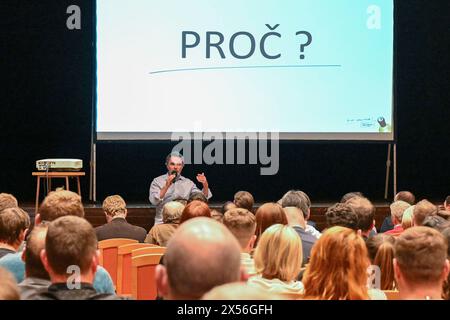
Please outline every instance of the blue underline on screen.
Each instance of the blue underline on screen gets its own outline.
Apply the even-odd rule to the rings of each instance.
[[[214,67],[192,68],[179,69],[165,70],[161,70],[150,72],[149,74],[153,75],[165,73],[183,72],[194,71],[220,70],[241,69],[260,69],[287,68],[285,69],[292,68],[339,68],[343,65],[281,65],[277,66],[275,65],[273,66],[246,66],[224,67]]]

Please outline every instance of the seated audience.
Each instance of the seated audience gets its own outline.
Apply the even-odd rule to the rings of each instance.
[[[342,196],[340,203],[345,203],[351,199],[356,198],[364,198],[365,196],[360,192],[349,192]]]
[[[168,244],[164,258],[164,264],[156,266],[156,279],[159,295],[168,300],[192,300],[199,299],[207,292],[217,286],[238,281],[245,279],[246,275],[241,273],[240,262],[240,247],[238,241],[224,225],[205,217],[192,219],[180,225]]]
[[[397,201],[404,201],[408,203],[412,206],[415,204],[415,197],[413,193],[409,191],[401,191],[396,194],[394,198],[394,202]],[[384,233],[394,228],[394,226],[392,222],[391,215],[389,215],[389,216],[385,218],[380,229],[380,233]]]
[[[48,287],[47,291],[35,297],[39,300],[114,300],[119,298],[112,294],[99,294],[92,285],[97,268],[99,260],[97,248],[97,239],[94,229],[89,222],[82,218],[74,216],[64,216],[51,222],[48,227],[45,243],[45,250],[40,251],[41,260],[50,277],[52,284]]]
[[[3,268],[0,268],[0,301],[5,300],[20,300],[20,297],[19,290],[13,275],[10,272]]]
[[[224,214],[223,214],[219,211],[215,209],[212,209],[211,212],[211,218],[212,218],[218,222],[222,223],[223,222],[223,218]]]
[[[227,211],[224,215],[223,223],[239,242],[241,250],[241,264],[245,269],[248,276],[252,276],[256,274],[254,263],[254,261],[250,255],[254,246],[256,238],[255,232],[256,228],[256,219],[253,213],[246,209],[240,208],[235,208]]]
[[[239,208],[243,208],[253,213],[254,199],[252,195],[252,194],[246,191],[239,191],[234,195],[234,199],[233,203]]]
[[[284,211],[280,204],[274,203],[265,203],[256,210],[255,216],[257,225],[255,233],[256,237],[256,242],[258,242],[260,237],[265,230],[269,227],[275,224],[280,224],[287,225],[288,223],[287,217]]]
[[[227,203],[226,201],[222,207],[222,208],[221,212],[224,214],[227,211],[231,209],[237,208],[238,207],[234,204],[235,203],[231,201],[227,201]]]
[[[416,226],[422,226],[423,222],[427,216],[435,215],[438,211],[436,206],[427,200],[422,200],[415,205],[413,216],[413,225]]]
[[[393,263],[394,253],[395,238],[393,236],[384,234],[379,234],[369,238],[366,242],[366,244],[372,265],[377,265],[380,269],[380,281],[379,285],[381,290],[395,290],[396,288]]]
[[[310,261],[303,276],[304,294],[304,299],[335,300],[362,300],[371,298],[374,299],[386,299],[385,295],[379,290],[368,290],[367,286],[368,278],[367,269],[370,264],[365,242],[354,230],[340,226],[336,226],[329,229],[325,232],[312,249]]]
[[[401,224],[403,229],[404,230],[405,230],[412,227],[414,222],[413,221],[413,216],[415,205],[413,205],[409,207],[404,211]]]
[[[362,197],[353,197],[346,202],[346,204],[353,208],[358,217],[358,221],[357,228],[361,231],[361,235],[366,241],[370,237],[375,225],[375,208],[371,201],[366,198]]]
[[[443,235],[431,228],[425,227],[414,227],[407,230],[397,238],[395,245],[395,253],[394,266],[395,276],[399,291],[400,299],[405,300],[427,300],[442,299],[443,293],[443,284],[447,279],[449,272],[449,262],[447,258],[448,248],[447,242]]]
[[[17,286],[19,287],[22,300],[33,300],[38,295],[44,292],[46,292],[51,283],[49,275],[42,263],[40,256],[41,251],[45,248],[45,241],[48,225],[40,223],[40,225],[35,227],[30,234],[25,249],[22,254],[22,258],[25,263],[25,279]]]
[[[352,229],[353,230],[358,230],[358,216],[354,210],[350,205],[343,203],[336,203],[336,204],[328,208],[325,214],[328,228],[336,226],[340,226]]]
[[[297,191],[290,191],[284,195],[281,202],[287,217],[288,223],[297,233],[300,237],[302,241],[302,253],[303,259],[302,264],[304,265],[308,262],[310,255],[311,249],[314,244],[318,239],[310,233],[306,231],[307,224],[305,220],[305,216],[309,214],[309,208],[304,193]]]
[[[204,194],[203,192],[194,192],[192,193],[191,193],[187,202],[187,204],[188,204],[195,200],[200,201],[206,203],[208,203],[208,199],[207,198]]]
[[[118,195],[115,195],[109,196],[103,201],[103,209],[107,223],[94,229],[95,230],[98,241],[115,238],[124,238],[137,240],[139,242],[144,242],[147,234],[146,230],[144,228],[130,224],[126,221],[127,211],[126,204],[122,197]]]
[[[202,201],[194,200],[186,206],[183,210],[180,220],[180,224],[184,223],[184,222],[193,218],[200,217],[206,217],[211,218],[211,211],[208,205]]]
[[[295,230],[288,226],[279,224],[275,224],[265,230],[256,248],[254,257],[256,270],[259,275],[249,278],[248,283],[250,286],[274,293],[282,294],[303,293],[303,285],[297,278],[300,272],[302,264],[302,246],[301,239],[295,231]]]
[[[35,217],[35,226],[45,223],[53,221],[62,216],[73,216],[84,217],[84,209],[79,195],[73,192],[72,191],[53,191],[48,194],[40,206],[38,212]],[[25,276],[25,265],[22,259],[22,253],[15,253],[13,254],[9,254],[0,259],[0,266],[9,270],[15,277],[17,282],[19,283],[23,281]],[[114,286],[111,278],[108,272],[103,267],[99,266],[95,275],[94,286],[98,292],[111,293],[115,292]]]
[[[13,207],[11,208],[7,208],[0,212],[0,258],[8,254],[17,252],[19,248],[22,244],[25,238],[26,233],[30,225],[30,219],[28,213],[21,209],[17,207]]]
[[[385,233],[385,234],[394,236],[395,237],[399,236],[404,230],[403,231],[402,225],[402,221],[403,215],[406,209],[410,208],[410,204],[404,201],[400,200],[394,202],[390,205],[391,217],[394,227],[393,229],[386,232]]]
[[[16,198],[12,195],[7,193],[0,193],[0,212],[8,208],[14,208],[18,207],[18,202]]]
[[[179,225],[182,213],[185,207],[179,202],[172,201],[165,204],[162,211],[163,223],[161,224],[154,225],[149,232],[145,240],[146,243],[155,244],[165,247],[175,231]]]

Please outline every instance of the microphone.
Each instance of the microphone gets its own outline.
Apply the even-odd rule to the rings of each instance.
[[[172,181],[172,183],[175,183],[176,179],[177,181],[178,176],[178,172],[175,170],[174,170],[170,172],[170,175],[175,175],[175,177]]]

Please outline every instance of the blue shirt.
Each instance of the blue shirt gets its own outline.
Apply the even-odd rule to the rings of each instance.
[[[158,177],[153,180],[150,186],[149,195],[149,199],[152,204],[156,206],[155,225],[163,223],[162,216],[162,210],[164,205],[169,202],[174,200],[181,199],[188,200],[191,194],[199,192],[202,192],[191,180],[181,176],[178,177],[175,182],[173,182],[162,199],[160,197],[160,191],[164,188],[168,175],[167,173]],[[210,199],[213,195],[208,187],[208,194],[207,199]]]

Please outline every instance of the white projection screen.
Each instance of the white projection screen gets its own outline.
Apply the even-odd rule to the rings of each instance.
[[[394,0],[212,0],[96,0],[96,131],[98,140],[153,140],[170,139],[172,133],[181,132],[237,133],[260,132],[277,132],[283,140],[351,140],[394,141]]]

